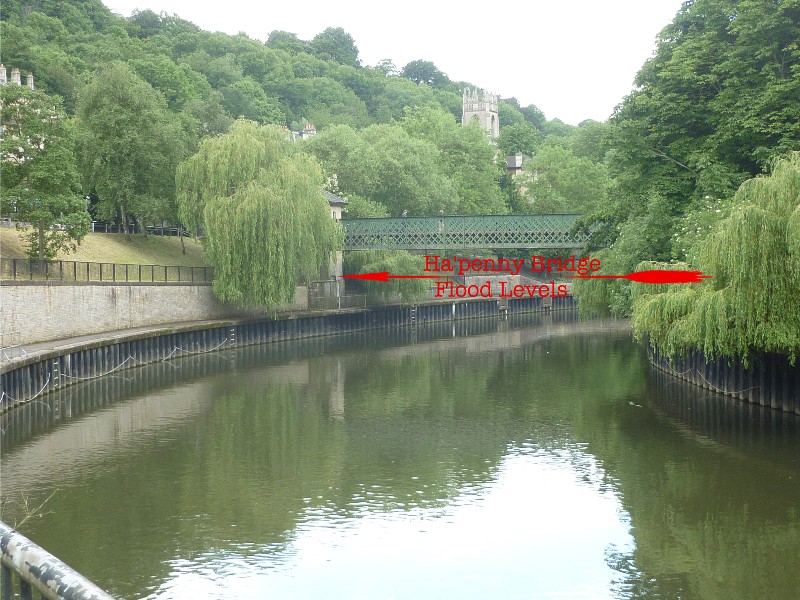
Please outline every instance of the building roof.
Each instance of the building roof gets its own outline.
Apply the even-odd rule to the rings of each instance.
[[[334,206],[334,205],[343,206],[349,202],[345,199],[340,197],[328,191],[323,189],[322,191],[324,195],[328,201],[329,205]]]

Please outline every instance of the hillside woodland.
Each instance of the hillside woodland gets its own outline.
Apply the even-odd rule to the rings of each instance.
[[[66,221],[76,236],[86,229],[86,207],[93,218],[140,224],[180,220],[175,174],[178,165],[197,153],[205,139],[227,133],[238,118],[300,132],[311,123],[319,133],[289,152],[318,162],[322,184],[349,200],[349,216],[399,216],[403,209],[414,215],[582,212],[579,226],[592,233],[587,251],[602,259],[605,273],[628,273],[643,261],[697,263],[705,241],[737,208],[736,191],[744,181],[771,173],[777,161],[800,149],[800,0],[688,0],[656,38],[653,55],[641,67],[632,89],[605,122],[587,121],[573,127],[502,94],[499,105],[500,135],[494,146],[477,126],[461,126],[462,89],[480,87],[480,82],[453,81],[424,57],[399,67],[388,58],[375,65],[362,65],[356,41],[342,28],[327,28],[308,41],[284,31],[273,31],[265,41],[203,30],[178,16],[143,9],[126,18],[113,14],[98,0],[6,0],[2,11],[2,63],[34,74],[37,91],[21,104],[43,103],[61,125],[47,134],[62,151],[39,169],[3,169],[4,211],[28,211],[28,221]],[[632,309],[632,288],[626,280],[575,285],[585,311],[628,315]],[[501,157],[518,152],[528,156],[522,173],[512,180]],[[21,105],[6,88],[2,99],[5,122]],[[34,179],[41,184],[39,207],[25,205],[25,194]],[[30,245],[41,256],[52,250],[43,239],[44,226]]]

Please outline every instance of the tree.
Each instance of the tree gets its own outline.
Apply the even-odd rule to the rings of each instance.
[[[800,140],[800,111],[796,99],[800,93],[800,82],[795,74],[800,67],[800,12],[796,1],[778,2],[770,0],[698,0],[684,3],[673,20],[659,35],[657,51],[643,66],[635,80],[636,88],[617,109],[613,118],[626,132],[631,150],[624,156],[627,170],[636,169],[646,175],[646,183],[684,207],[691,197],[701,198],[706,195],[731,197],[743,179],[756,175],[769,165],[773,158],[798,147]]]
[[[400,77],[391,77],[386,80],[384,89],[376,101],[378,105],[376,111],[379,122],[389,122],[394,119],[398,120],[402,118],[406,107],[430,106],[435,107],[440,105],[431,87],[417,85],[411,80]]]
[[[338,82],[327,77],[311,77],[309,78],[297,78],[291,81],[284,89],[283,97],[290,107],[289,120],[300,120],[304,117],[308,119],[318,127],[322,128],[336,124],[345,124],[357,127],[363,127],[370,122],[369,114],[364,102],[357,97],[354,92]]]
[[[198,139],[210,135],[216,135],[227,132],[233,120],[225,111],[222,103],[224,99],[221,93],[217,91],[213,91],[201,100],[193,100],[187,103],[183,111],[195,120],[196,126],[195,132]]]
[[[517,125],[525,122],[525,118],[518,106],[514,103],[501,99],[498,105],[498,113],[501,131],[505,127],[512,125]]]
[[[526,120],[540,131],[544,133],[545,129],[546,118],[543,112],[534,105],[531,104],[526,107],[520,108],[520,112],[522,113]]]
[[[391,76],[398,76],[400,73],[393,61],[388,58],[386,58],[379,61],[376,64],[374,68],[377,71],[388,77]]]
[[[527,122],[524,122],[519,124],[509,125],[505,127],[501,127],[498,142],[498,146],[504,156],[508,156],[520,152],[530,157],[534,155],[541,142],[543,136],[540,131]]]
[[[713,278],[699,285],[653,286],[657,289],[635,288],[634,326],[638,336],[647,333],[666,355],[682,355],[689,349],[699,349],[708,357],[722,356],[747,358],[753,352],[777,352],[785,354],[793,363],[800,351],[800,305],[797,294],[800,287],[800,151],[776,162],[770,176],[751,179],[742,185],[735,196],[731,215],[718,223],[698,254],[696,266]]]
[[[354,40],[350,34],[340,27],[334,28],[329,27],[314,37],[310,44],[311,50],[320,57],[333,60],[343,65],[354,67],[360,66],[360,61],[358,57],[358,49],[355,44]]]
[[[307,150],[315,156],[322,166],[327,177],[336,176],[338,189],[348,197],[355,195],[370,199],[376,191],[376,180],[380,175],[378,170],[379,158],[370,144],[353,128],[345,125],[337,125],[325,129],[306,142]]]
[[[404,251],[368,250],[364,251],[353,251],[346,253],[344,261],[344,268],[347,273],[367,273],[388,271],[397,274],[410,274],[419,273],[424,270],[423,257]],[[409,301],[422,298],[426,295],[429,287],[429,281],[424,279],[392,279],[387,282],[365,281],[351,280],[348,286],[354,289],[361,289],[385,301],[390,300],[392,295],[398,295],[405,301]]]
[[[346,218],[387,218],[391,216],[388,208],[377,202],[363,198],[355,194],[347,195],[348,204],[347,209]]]
[[[555,119],[549,120],[544,123],[544,132],[546,136],[561,137],[570,137],[576,131],[576,127],[565,123],[556,117]]]
[[[614,147],[615,139],[615,135],[614,126],[607,121],[602,123],[592,120],[585,120],[578,126],[577,130],[567,143],[575,156],[588,158],[594,162],[599,163],[605,162],[606,154]]]
[[[175,218],[176,209],[174,194],[174,170],[185,149],[186,141],[178,120],[168,112],[163,98],[148,84],[137,77],[126,64],[114,63],[97,73],[81,94],[78,105],[79,143],[79,164],[87,187],[96,191],[99,201],[96,209],[100,218],[111,219],[120,217],[126,236],[130,237],[129,220],[131,216],[152,221]]]
[[[608,192],[610,182],[606,168],[601,164],[592,163],[589,159],[575,157],[570,150],[556,145],[544,145],[539,149],[534,157],[526,162],[520,180],[521,184],[526,188],[529,201],[529,212],[538,213],[583,213],[604,205]]]
[[[52,258],[60,251],[75,250],[75,245],[88,231],[90,222],[85,199],[79,195],[79,177],[75,162],[70,124],[62,111],[59,99],[15,85],[0,86],[0,120],[3,124],[0,152],[2,156],[0,210],[5,214],[13,214],[20,222],[33,224],[35,230],[25,237],[29,256],[41,260]]]
[[[259,125],[251,121],[237,120],[227,134],[203,140],[199,152],[180,164],[176,176],[181,218],[191,226],[203,226],[206,234],[206,253],[215,270],[214,291],[221,300],[244,304],[278,305],[292,299],[298,278],[308,279],[319,275],[321,268],[328,263],[330,252],[340,248],[343,240],[340,226],[330,218],[327,202],[322,194],[322,175],[316,162],[288,142],[281,128]]]
[[[167,101],[169,106],[178,109],[183,106],[189,101],[203,97],[208,93],[209,89],[197,89],[187,73],[188,65],[182,68],[169,58],[163,55],[155,54],[142,59],[129,60],[128,63],[140,77],[162,93]],[[205,87],[209,87],[206,82]]]
[[[406,115],[400,124],[411,136],[431,142],[438,148],[440,155],[439,163],[441,172],[447,177],[457,192],[458,203],[454,211],[458,214],[501,214],[507,212],[497,181],[501,173],[494,161],[496,151],[481,128],[475,125],[463,126],[457,122],[453,115],[440,109],[427,107],[406,108]]]
[[[401,76],[411,80],[418,84],[423,83],[432,87],[444,87],[451,80],[430,61],[418,60],[408,62],[401,71]]]
[[[308,43],[298,38],[296,34],[284,31],[274,30],[269,35],[266,44],[267,47],[280,50],[285,50],[293,54],[308,51]]]
[[[222,89],[223,105],[229,114],[237,118],[242,117],[264,124],[285,124],[286,119],[276,100],[268,97],[261,86],[250,77],[246,77]]]
[[[442,171],[438,149],[430,142],[412,137],[399,125],[373,125],[361,132],[361,136],[371,147],[377,158],[377,170],[373,190],[363,195],[388,207],[394,216],[399,216],[405,208],[412,215],[436,215],[441,209],[450,214],[457,212],[459,199],[452,183]]]

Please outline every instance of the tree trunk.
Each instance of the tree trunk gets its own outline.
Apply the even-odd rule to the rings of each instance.
[[[125,209],[124,202],[121,207],[121,216],[123,228],[126,240],[130,242],[131,238],[127,220],[127,215]]]
[[[184,255],[186,254],[186,250],[184,241],[184,237],[182,231],[182,225],[178,223],[178,235],[180,239],[181,244],[182,254]]]
[[[38,223],[38,260],[41,261],[45,260],[45,223],[42,219]]]

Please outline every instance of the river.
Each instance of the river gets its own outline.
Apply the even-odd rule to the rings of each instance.
[[[797,598],[800,587],[800,428],[797,417],[743,404],[685,384],[651,369],[624,322],[581,322],[572,312],[470,321],[271,344],[171,360],[74,385],[2,417],[1,477],[4,519],[12,525],[43,504],[19,530],[119,598],[176,599],[673,598],[692,599]]]

